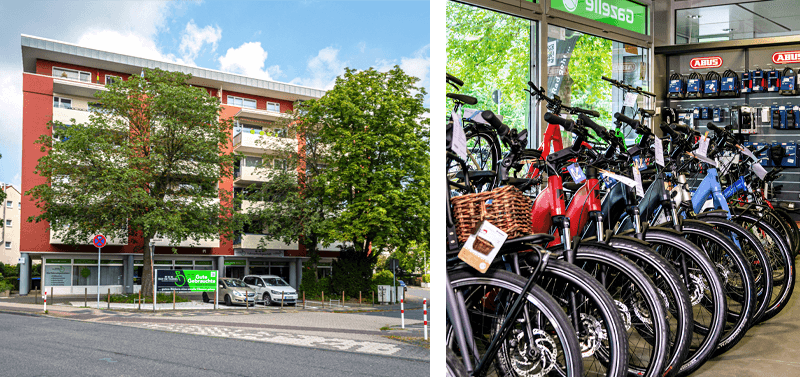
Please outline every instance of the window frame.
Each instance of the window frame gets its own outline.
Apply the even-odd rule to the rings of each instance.
[[[87,71],[84,71],[53,66],[52,69],[52,75],[53,77],[77,81],[81,82],[85,82],[92,83],[92,73]],[[68,77],[58,76],[54,73],[56,69],[67,72],[76,72],[78,75],[78,79],[73,79]],[[82,73],[83,75],[84,73],[89,75],[89,79],[90,80],[86,81],[80,79]]]
[[[73,109],[72,106],[73,100],[74,99],[66,97],[53,95],[53,108]],[[63,100],[65,100],[69,101],[69,107],[65,107],[63,106],[64,104]],[[59,106],[55,106],[56,100],[58,100],[58,102]]]
[[[6,207],[8,208],[12,208],[13,210],[13,200],[11,201],[6,201]]]
[[[241,97],[231,95],[227,95],[226,102],[227,105],[234,106],[242,108],[246,108],[257,109],[257,100]],[[245,106],[244,105],[244,104],[247,100],[247,102],[252,101],[253,103],[253,107]],[[241,105],[236,105],[236,100],[240,100],[241,101]]]
[[[266,106],[266,110],[270,111],[279,112],[280,112],[280,103],[267,101]],[[277,108],[277,110],[271,110],[270,107],[272,106],[276,106]]]
[[[6,219],[6,221],[5,226],[8,227],[13,227],[13,220],[11,219]]]
[[[12,247],[12,242],[10,241],[6,241],[5,244],[5,249],[11,249]]]
[[[104,80],[105,85],[109,85],[109,78],[117,79],[120,81],[122,81],[123,80],[121,76],[113,75],[106,74],[105,77],[105,82]]]

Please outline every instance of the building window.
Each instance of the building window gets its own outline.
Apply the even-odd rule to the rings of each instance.
[[[105,84],[108,85],[122,81],[122,78],[118,76],[110,75],[106,75],[105,78]]]
[[[267,110],[269,111],[280,112],[280,104],[278,103],[271,102],[267,102]]]
[[[9,208],[13,208],[13,201],[7,201],[7,207]]]
[[[72,70],[61,68],[53,67],[53,76],[56,77],[64,78],[73,80],[77,80],[85,82],[91,82],[91,73],[83,71]]]
[[[12,243],[10,242],[5,242],[5,248],[7,249],[11,249],[11,247]]]
[[[241,107],[245,108],[249,108],[256,109],[256,102],[255,100],[232,96],[227,96],[227,104],[229,105]]]
[[[72,100],[68,98],[58,97],[54,96],[53,99],[54,99],[53,106],[54,108],[58,108],[71,109]]]
[[[12,227],[12,220],[6,220],[6,226],[8,227]]]
[[[18,202],[18,209],[21,209],[21,202]]]

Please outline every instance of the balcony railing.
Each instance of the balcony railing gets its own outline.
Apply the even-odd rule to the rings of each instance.
[[[290,146],[293,150],[297,150],[297,140],[293,138],[289,138],[273,136],[263,131],[260,133],[251,129],[250,132],[239,132],[234,136],[233,141],[234,150],[238,152],[263,153],[269,150],[283,150]]]

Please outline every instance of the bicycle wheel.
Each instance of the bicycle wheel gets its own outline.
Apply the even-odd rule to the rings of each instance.
[[[777,206],[773,208],[774,213],[786,224],[791,235],[790,238],[792,240],[791,244],[792,250],[796,258],[798,250],[800,250],[800,229],[798,229],[797,223],[792,219],[788,212]]]
[[[709,224],[735,242],[746,258],[747,258],[752,271],[755,285],[757,302],[755,311],[750,326],[760,322],[761,318],[769,305],[771,294],[773,287],[773,277],[771,264],[762,245],[754,235],[748,232],[739,225],[723,217],[711,216],[702,216],[701,220]]]
[[[635,264],[625,257],[609,250],[608,245],[594,244],[581,244],[575,256],[575,264],[598,280],[612,296],[622,316],[628,337],[629,374],[649,377],[662,376],[667,368],[669,353],[669,327],[666,315],[666,308],[652,280]]]
[[[769,305],[762,317],[761,321],[767,320],[775,316],[785,307],[792,295],[795,283],[794,270],[794,257],[785,240],[776,229],[769,225],[756,214],[747,212],[740,212],[734,216],[732,220],[754,235],[761,243],[770,261],[773,275],[773,287]]]
[[[446,348],[446,377],[469,377],[469,375],[465,368],[464,364],[458,358],[450,348]]]
[[[689,351],[693,328],[693,318],[689,293],[678,272],[665,258],[651,249],[647,243],[634,238],[623,236],[613,236],[608,243],[617,251],[629,259],[642,269],[644,273],[648,275],[655,285],[664,303],[669,324],[670,346],[670,354],[665,369],[664,377],[670,377],[677,373]]]
[[[470,174],[470,179],[475,192],[489,191],[496,186],[495,177],[498,161],[500,158],[500,144],[497,138],[496,132],[480,124],[470,123],[464,127],[467,145],[467,155],[465,160]],[[449,180],[459,184],[464,184],[465,180],[464,173],[461,166],[448,158],[447,163],[447,172]],[[453,196],[461,195],[464,192],[456,191]]]
[[[668,228],[649,227],[644,235],[644,240],[650,244],[652,249],[670,262],[677,270],[690,295],[690,301],[692,306],[693,330],[691,341],[687,355],[677,374],[683,376],[690,374],[704,364],[711,356],[723,332],[727,313],[724,290],[721,280],[717,273],[716,268],[706,255],[692,243],[683,238],[679,232]],[[711,305],[703,305],[704,301],[710,301]]]
[[[537,284],[552,296],[567,314],[577,332],[579,344],[583,358],[584,376],[626,376],[628,369],[628,340],[622,317],[614,301],[600,283],[590,275],[576,266],[560,260],[550,259],[537,280]],[[538,262],[538,253],[527,253],[527,264],[534,267]]]
[[[727,312],[725,331],[719,341],[715,355],[723,353],[739,342],[747,331],[756,308],[755,285],[749,263],[737,246],[723,234],[715,229],[710,225],[697,220],[683,220],[682,225],[682,230],[684,237],[692,242],[705,252],[716,266],[726,292]]]
[[[583,374],[580,350],[575,332],[570,322],[559,305],[537,285],[526,293],[525,317],[514,319],[515,323],[506,339],[501,340],[500,352],[487,358],[489,364],[486,376],[558,376],[577,377]],[[527,281],[518,275],[493,268],[482,274],[469,267],[461,267],[449,272],[451,285],[457,295],[463,297],[474,338],[479,354],[485,351],[506,317],[512,303],[521,293]],[[452,326],[448,325],[447,344],[452,350],[457,350],[452,332]]]

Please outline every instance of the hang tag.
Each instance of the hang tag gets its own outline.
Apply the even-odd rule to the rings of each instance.
[[[717,166],[716,162],[703,155],[688,153],[691,156],[703,162],[708,164],[712,167],[716,168]]]
[[[477,123],[486,124],[490,124],[484,119],[483,119],[481,115],[482,111],[474,109],[464,108],[464,118],[467,119],[471,120]]]
[[[766,107],[765,107],[761,109],[761,122],[764,123],[769,123],[770,121],[770,109]]]
[[[604,177],[604,180],[606,177],[620,182],[630,187],[635,187],[636,183],[633,179],[600,169],[600,171]]]
[[[480,272],[485,273],[491,265],[493,260],[509,235],[495,226],[487,221],[483,221],[475,234],[469,236],[466,242],[458,255],[459,258]]]
[[[637,93],[629,92],[630,93],[625,93],[624,98],[624,106],[629,107],[635,107],[636,104],[638,99],[638,95]]]
[[[749,149],[749,148],[738,145],[737,145],[739,148],[742,154],[743,154],[747,157],[751,158],[753,162],[758,162],[759,160]]]
[[[765,175],[766,177],[767,172],[764,168],[760,163],[755,163],[751,165],[752,169],[760,179],[764,179]]]
[[[570,164],[567,168],[569,172],[575,183],[582,183],[586,178],[585,174],[581,168],[577,163]]]
[[[709,144],[709,139],[706,135],[702,135],[700,140],[698,149],[694,152],[695,154],[700,155],[705,157],[706,155]]]
[[[655,149],[655,158],[656,164],[663,167],[665,166],[662,139],[657,137],[655,137],[654,147]]]
[[[641,168],[638,163],[634,162],[634,165],[632,169],[633,174],[635,183],[635,187],[636,195],[640,197],[644,197],[644,191],[641,176],[640,170]]]
[[[465,160],[467,156],[466,137],[461,122],[461,118],[454,110],[451,114],[453,121],[453,128],[451,149],[460,157]]]

